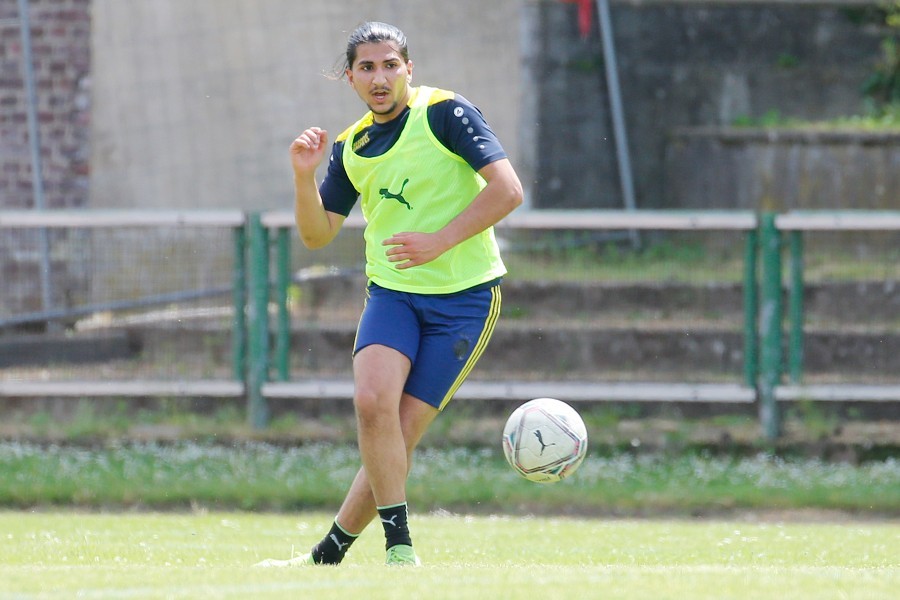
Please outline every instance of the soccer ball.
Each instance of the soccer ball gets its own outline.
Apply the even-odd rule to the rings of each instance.
[[[587,434],[584,422],[574,408],[562,401],[550,398],[539,398],[527,402],[517,408],[509,417],[503,430],[503,449],[506,459],[516,472],[530,481],[542,483],[557,482],[575,472],[584,459],[587,451]]]

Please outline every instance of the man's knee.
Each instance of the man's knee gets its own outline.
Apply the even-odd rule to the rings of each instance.
[[[378,420],[390,414],[390,408],[392,404],[395,405],[385,394],[380,394],[376,390],[369,388],[360,388],[355,391],[354,398],[354,405],[359,419],[365,422]]]

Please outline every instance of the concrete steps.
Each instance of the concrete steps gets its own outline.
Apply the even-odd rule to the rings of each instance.
[[[491,374],[519,379],[589,379],[703,381],[740,381],[744,375],[744,293],[740,283],[689,284],[666,282],[613,283],[599,282],[574,283],[509,281],[503,285],[503,313],[490,346],[472,376]],[[815,378],[892,380],[900,377],[900,284],[875,281],[807,285],[804,291],[805,320],[804,353],[805,373]],[[352,344],[358,308],[358,290],[363,281],[320,281],[295,309],[292,342],[294,365],[306,372],[340,372],[349,367],[348,350]]]
[[[471,377],[504,380],[742,382],[744,369],[743,293],[740,284],[693,285],[670,283],[554,283],[508,282],[503,289],[503,314],[488,350]],[[231,355],[230,314],[221,311],[185,312],[156,319],[111,318],[98,329],[59,336],[0,337],[0,367],[31,367],[53,363],[97,363],[118,359],[155,363],[178,362],[189,372],[228,373]],[[806,292],[807,324],[804,339],[804,374],[815,380],[891,382],[900,380],[900,286],[882,282],[807,286]],[[362,279],[321,280],[305,287],[291,306],[291,377],[300,378],[327,376],[346,377],[350,372],[350,353],[362,299]]]

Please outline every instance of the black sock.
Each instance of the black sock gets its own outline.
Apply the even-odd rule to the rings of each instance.
[[[335,520],[328,534],[316,545],[312,548],[312,556],[316,563],[321,564],[339,564],[343,559],[351,544],[357,539],[358,535],[352,535],[345,531]]]
[[[385,533],[386,541],[386,549],[402,544],[407,545],[412,545],[408,524],[408,512],[407,503],[404,503],[396,505],[377,508]]]

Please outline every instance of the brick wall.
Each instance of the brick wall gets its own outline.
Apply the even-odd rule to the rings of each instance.
[[[31,36],[37,99],[45,200],[47,208],[80,207],[87,204],[89,113],[90,23],[90,0],[30,0]],[[27,120],[27,96],[25,86],[23,56],[17,1],[7,0],[0,4],[0,209],[32,208],[34,204]]]
[[[90,0],[28,0],[29,10],[45,207],[50,208],[82,207],[88,205],[90,82]],[[27,115],[28,105],[18,2],[5,0],[0,5],[0,210],[35,208],[35,202]],[[39,310],[42,306],[41,273],[42,263],[39,232],[33,230],[17,231],[0,231],[0,317],[27,311]],[[79,269],[65,254],[69,235],[64,232],[50,232],[51,301],[57,307],[73,289],[71,282],[78,279],[75,287],[84,287],[83,279],[72,274]]]

